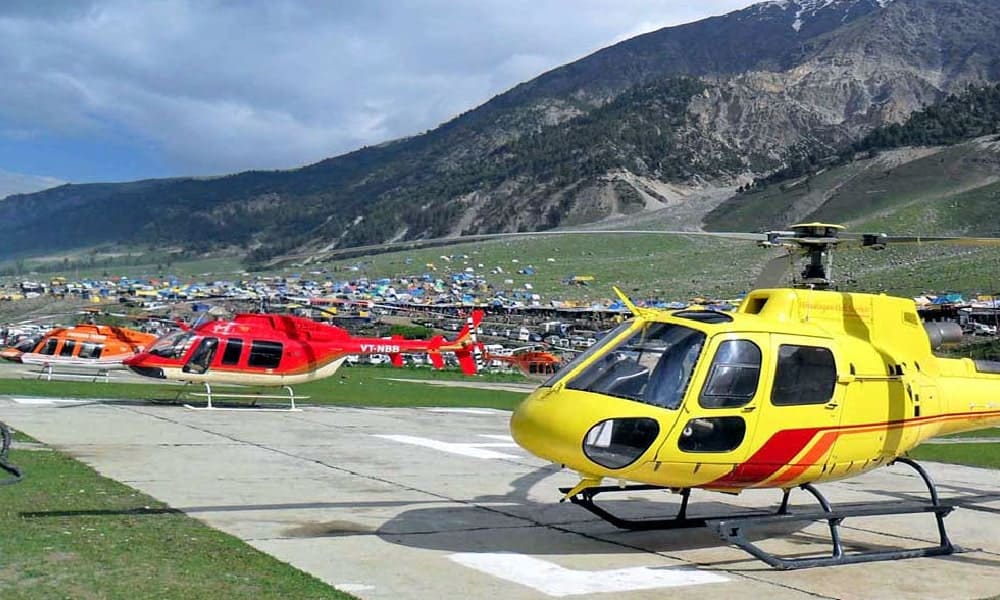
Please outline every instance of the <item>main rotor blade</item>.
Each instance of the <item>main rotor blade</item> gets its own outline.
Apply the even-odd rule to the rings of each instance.
[[[791,269],[795,258],[794,253],[787,253],[776,257],[767,262],[755,281],[752,289],[763,289],[779,287],[784,278]]]
[[[1000,245],[1000,237],[947,236],[917,235],[897,235],[850,233],[842,233],[839,237],[846,241],[861,242],[867,245],[937,243],[946,243],[964,245]]]

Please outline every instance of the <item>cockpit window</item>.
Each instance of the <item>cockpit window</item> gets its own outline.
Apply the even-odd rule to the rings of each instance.
[[[633,325],[633,321],[626,321],[611,331],[601,337],[597,344],[592,346],[582,353],[569,363],[561,368],[555,375],[543,383],[541,387],[551,387],[569,375],[577,366],[604,349],[614,340]]]
[[[149,353],[161,357],[171,359],[178,359],[184,356],[184,355],[190,347],[195,335],[189,331],[181,331],[170,334],[159,339],[149,348]]]
[[[567,384],[567,388],[620,397],[670,409],[678,408],[686,391],[705,340],[705,333],[679,325],[662,323],[650,323],[616,346],[606,350],[604,355]]]
[[[707,380],[699,397],[699,404],[705,408],[731,408],[744,406],[750,402],[756,393],[761,367],[761,351],[757,345],[747,340],[728,340],[720,344],[711,365]]]
[[[50,337],[45,340],[44,343],[39,344],[39,347],[36,351],[37,353],[45,355],[54,355],[59,339],[55,337]]]

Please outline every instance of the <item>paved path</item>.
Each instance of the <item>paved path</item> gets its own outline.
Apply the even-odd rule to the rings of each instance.
[[[42,402],[0,397],[0,420],[86,462],[104,474],[147,493],[361,598],[442,600],[466,598],[536,599],[553,597],[696,600],[737,598],[800,599],[974,599],[994,596],[1000,587],[1000,472],[930,464],[943,496],[963,506],[947,519],[954,540],[972,551],[954,556],[786,572],[773,571],[705,532],[622,532],[570,504],[559,504],[557,487],[574,483],[576,478],[524,453],[508,439],[508,413],[481,409],[399,409],[307,408],[303,412],[191,411],[179,407],[116,403]],[[923,485],[908,469],[897,467],[822,487],[834,502],[888,502],[923,493]],[[849,545],[904,547],[931,542],[935,535],[933,520],[924,515],[876,522],[854,518],[843,533]],[[766,506],[777,500],[774,491],[758,491],[732,498],[710,493],[694,494],[691,511],[731,504]],[[802,554],[824,533],[824,527],[812,526],[768,543],[770,549]],[[654,515],[659,508],[645,494],[608,500],[620,512]],[[793,502],[806,502],[805,493],[795,493]],[[675,498],[660,492],[661,498],[674,505]]]

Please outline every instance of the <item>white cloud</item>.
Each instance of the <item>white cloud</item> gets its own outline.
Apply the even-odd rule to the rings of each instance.
[[[360,2],[149,0],[111,0],[92,2],[22,2],[0,5],[0,75],[7,85],[0,87],[0,136],[9,142],[40,136],[91,136],[121,144],[136,143],[163,154],[162,162],[178,174],[208,174],[255,168],[290,168],[374,143],[426,130],[512,86],[611,43],[656,28],[740,8],[750,0],[719,0],[685,4],[674,0],[371,0]]]
[[[27,193],[38,191],[61,185],[65,182],[56,178],[51,177],[28,175],[0,170],[0,199],[3,199],[12,194]]]

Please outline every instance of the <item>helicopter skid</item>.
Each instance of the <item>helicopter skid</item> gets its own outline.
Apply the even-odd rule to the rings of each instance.
[[[736,546],[776,569],[785,570],[934,556],[953,554],[962,550],[950,542],[943,528],[943,518],[955,508],[947,505],[894,505],[881,507],[863,507],[841,510],[824,510],[786,514],[709,519],[706,524],[724,540]],[[845,519],[852,517],[871,517],[912,514],[934,513],[939,523],[941,537],[939,545],[922,548],[871,551],[846,554],[840,537],[839,527]],[[794,558],[782,558],[764,550],[746,537],[745,532],[753,527],[808,521],[827,521],[831,533],[832,551],[829,556]]]
[[[626,486],[598,486],[587,488],[568,498],[574,504],[578,505],[619,528],[634,531],[672,530],[708,527],[710,522],[722,518],[718,516],[698,517],[688,517],[686,512],[691,489],[684,489],[679,492],[682,496],[681,506],[676,516],[662,519],[630,519],[613,514],[595,503],[594,498],[599,494],[611,492],[629,492],[659,490],[669,490],[663,487],[648,485],[628,485]],[[728,519],[739,518],[767,517],[781,514],[787,505],[787,491],[778,513],[770,513],[759,511],[744,514],[728,515]],[[564,494],[570,492],[572,488],[559,488]]]
[[[597,486],[583,489],[568,499],[618,528],[635,531],[670,530],[705,527],[714,531],[726,542],[739,548],[776,569],[785,570],[954,554],[964,551],[949,540],[943,519],[956,507],[939,502],[936,486],[924,469],[915,461],[900,457],[891,463],[905,464],[915,469],[930,493],[930,503],[891,504],[834,509],[824,495],[809,482],[800,486],[817,500],[821,510],[791,513],[787,502],[792,488],[784,489],[781,505],[776,512],[768,513],[762,512],[700,517],[688,517],[686,513],[691,489],[681,489],[682,500],[678,515],[664,519],[628,519],[611,513],[594,502],[596,496],[607,492],[662,490],[667,488],[649,485],[611,486]],[[840,526],[845,519],[856,517],[876,517],[934,513],[939,535],[938,545],[921,548],[853,552],[849,554],[845,551],[840,535]],[[794,558],[779,557],[763,549],[748,538],[747,531],[764,526],[772,527],[787,523],[819,522],[826,521],[829,527],[832,551],[829,556]],[[562,493],[569,493],[572,488],[561,488]]]
[[[282,386],[287,394],[254,394],[232,393],[221,393],[213,391],[209,383],[203,382],[205,392],[190,392],[189,395],[195,397],[206,398],[206,406],[196,406],[185,404],[185,408],[192,410],[235,410],[244,411],[251,410],[259,412],[301,412],[302,409],[296,406],[296,400],[309,399],[309,396],[296,395],[291,386]],[[251,406],[235,407],[221,407],[213,404],[213,398],[223,399],[252,400]],[[258,400],[287,400],[289,403],[287,407],[277,408],[268,408],[255,406]],[[178,392],[177,399],[184,393],[183,389]]]

